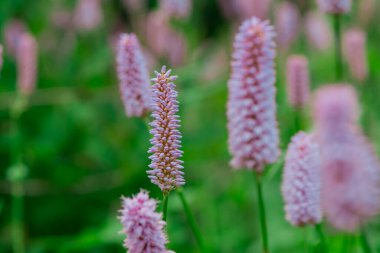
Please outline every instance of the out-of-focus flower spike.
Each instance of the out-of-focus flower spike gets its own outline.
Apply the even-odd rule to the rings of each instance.
[[[18,74],[17,79],[18,77],[18,89],[20,93],[24,95],[28,95],[32,94],[35,89],[36,84],[38,61],[38,52],[37,43],[35,39],[32,35],[26,33],[20,36],[16,52],[16,57]]]
[[[164,228],[166,224],[162,219],[162,214],[155,211],[157,207],[157,201],[148,197],[148,193],[144,191],[140,191],[137,195],[131,198],[122,198],[122,208],[120,211],[121,214],[119,219],[123,226],[122,232],[127,236],[124,242],[125,247],[129,253],[175,253],[166,249],[166,245],[168,242],[167,236],[165,233]]]
[[[152,128],[150,132],[153,137],[150,141],[152,145],[148,152],[153,154],[150,157],[152,163],[148,166],[152,169],[147,172],[152,183],[157,185],[165,195],[167,194],[172,190],[185,184],[182,169],[183,169],[181,157],[183,152],[180,150],[181,146],[181,134],[179,130],[180,124],[178,113],[178,104],[174,81],[176,80],[177,76],[170,76],[171,70],[167,71],[165,66],[163,66],[160,72],[156,72],[156,78],[152,80],[156,83],[152,86],[153,98],[153,107],[152,116],[154,119],[151,124]]]
[[[305,33],[310,44],[315,48],[319,50],[325,50],[329,48],[332,44],[332,31],[325,17],[322,13],[318,12],[310,12],[306,15],[305,24]]]
[[[151,109],[151,94],[149,77],[145,61],[137,37],[133,34],[123,34],[120,36],[117,55],[117,70],[119,81],[119,85],[121,96],[127,116],[133,116],[142,117]]]
[[[351,8],[352,0],[317,0],[317,2],[321,11],[328,13],[335,14],[340,14],[349,12]]]
[[[242,168],[253,169],[259,172],[263,171],[265,164],[274,163],[278,158],[280,153],[279,148],[279,140],[276,116],[275,89],[274,85],[275,81],[275,71],[274,66],[275,48],[273,27],[267,22],[254,17],[247,20],[241,25],[234,42],[234,50],[231,65],[231,75],[228,83],[229,93],[227,110],[229,137],[229,150],[233,157],[231,164],[234,168]]]
[[[271,2],[271,0],[232,0],[232,1],[236,6],[236,8],[241,19],[245,19],[249,18],[253,16],[263,19],[267,18]]]
[[[307,58],[301,55],[293,55],[288,58],[287,63],[286,81],[287,83],[287,95],[289,104],[295,107],[300,108],[305,106],[309,102],[310,84],[308,61]]]
[[[100,0],[79,0],[76,7],[74,15],[74,23],[77,29],[81,31],[91,31],[98,27],[102,21],[103,17],[102,11],[101,4]]]
[[[336,229],[348,232],[356,231],[363,222],[378,213],[379,209],[380,189],[379,187],[380,169],[378,161],[361,132],[357,123],[358,121],[359,111],[357,97],[355,90],[350,85],[328,85],[318,90],[314,104],[314,117],[316,125],[316,134],[321,151],[322,169],[322,200],[324,212],[328,222]]]
[[[297,226],[311,225],[320,223],[322,218],[321,195],[321,179],[320,162],[319,147],[313,136],[300,131],[293,137],[291,142],[288,147],[286,155],[282,186],[282,192],[285,203],[286,218],[292,225]]]
[[[6,50],[7,54],[16,57],[16,53],[20,39],[21,36],[25,33],[26,33],[26,28],[24,23],[18,20],[12,20],[8,22],[7,22],[4,29],[5,45]]]
[[[352,29],[345,32],[343,38],[343,49],[344,55],[349,66],[351,74],[356,80],[363,82],[367,78],[368,74],[368,68],[366,46],[366,35],[363,30],[357,29]]]
[[[192,8],[192,0],[160,0],[160,7],[168,16],[172,16],[178,18],[186,18],[190,15]]]
[[[289,2],[283,2],[277,6],[276,13],[276,21],[275,25],[277,37],[277,43],[280,48],[284,49],[288,49],[289,47],[294,41],[297,37],[299,32],[300,20],[300,15],[297,6]]]
[[[358,13],[358,20],[359,24],[363,27],[367,27],[369,23],[370,24],[374,17],[374,15],[377,9],[376,4],[376,0],[362,0],[357,4],[359,4]]]

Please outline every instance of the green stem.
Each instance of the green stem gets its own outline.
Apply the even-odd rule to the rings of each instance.
[[[324,253],[328,251],[325,238],[323,230],[322,225],[321,223],[317,224],[316,223],[315,227],[317,234],[319,238],[319,242],[321,247],[321,252],[325,252]]]
[[[25,168],[22,164],[21,152],[20,145],[20,140],[19,121],[21,114],[25,111],[27,103],[27,97],[22,95],[18,94],[11,109],[10,114],[13,138],[11,145],[11,156],[13,165],[10,168],[8,172],[11,185],[11,191],[12,197],[11,202],[12,212],[11,210],[12,220],[12,244],[13,252],[18,253],[24,253],[25,251],[24,232],[23,234],[24,226],[24,222],[23,218],[24,214],[24,205],[23,201],[24,189],[23,184],[25,176]]]
[[[12,188],[12,240],[12,244],[13,252],[18,253],[23,253],[25,252],[25,248],[23,236],[23,187],[22,182],[12,182],[11,186]]]
[[[336,80],[338,81],[342,80],[343,76],[343,72],[342,53],[342,49],[341,44],[342,46],[341,39],[341,15],[339,14],[334,14],[333,18],[334,20],[334,25],[335,45],[335,58],[336,70],[335,68],[336,74]]]
[[[168,194],[163,194],[163,198],[162,202],[163,206],[163,219],[166,223],[167,220],[167,216],[168,202],[169,197]]]
[[[254,170],[255,179],[256,179],[257,192],[259,211],[260,223],[261,233],[263,252],[264,253],[269,253],[268,238],[267,228],[266,219],[265,205],[262,190],[262,185],[261,176],[258,172],[257,174]]]
[[[190,208],[187,202],[183,193],[182,189],[177,189],[177,192],[179,196],[181,201],[186,215],[192,231],[194,235],[199,247],[201,251],[202,252],[206,252],[206,251],[203,239],[200,231],[198,227],[194,217]]]
[[[360,242],[362,249],[364,253],[371,253],[372,251],[367,238],[366,232],[364,226],[361,230],[360,237]]]
[[[303,129],[303,110],[300,106],[299,108],[295,108],[294,111],[295,128],[295,133],[296,133],[301,130]]]

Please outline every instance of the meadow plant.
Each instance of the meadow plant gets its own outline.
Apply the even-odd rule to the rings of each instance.
[[[245,21],[240,27],[234,42],[234,50],[231,65],[231,74],[228,84],[229,93],[227,110],[229,137],[229,150],[233,157],[231,164],[234,168],[238,169],[245,168],[259,172],[263,171],[266,164],[274,163],[279,158],[279,140],[276,116],[275,89],[274,85],[275,81],[275,71],[274,66],[275,48],[273,27],[266,22],[254,17]]]
[[[192,6],[192,0],[160,0],[160,7],[167,15],[178,18],[186,18],[191,14]]]
[[[321,181],[319,148],[314,136],[303,132],[299,132],[293,137],[288,147],[286,155],[282,186],[282,193],[285,203],[286,218],[291,224],[295,226],[314,225],[320,223],[322,219],[321,196]]]
[[[119,82],[119,87],[121,96],[125,109],[126,115],[130,117],[134,116],[138,117],[142,117],[150,111],[152,102],[151,101],[151,94],[149,77],[144,57],[138,40],[135,34],[121,34],[119,41],[117,55],[117,71]]]
[[[278,5],[276,11],[275,28],[277,36],[277,43],[279,47],[286,50],[290,47],[297,37],[299,32],[300,26],[300,14],[297,6],[290,2],[283,2]]]
[[[74,24],[76,28],[80,31],[92,31],[94,30],[102,23],[103,17],[101,4],[101,0],[78,0],[76,8],[74,12]]]
[[[345,32],[343,36],[343,54],[349,66],[350,72],[354,78],[362,83],[365,81],[368,75],[368,69],[366,45],[366,35],[363,30],[357,29],[352,29]]]
[[[321,152],[321,162],[322,180],[323,184],[322,191],[322,200],[323,210],[327,220],[334,228],[348,232],[352,232],[357,231],[362,224],[369,218],[376,214],[379,209],[379,179],[380,167],[377,161],[362,134],[357,123],[359,116],[359,111],[357,97],[356,93],[352,87],[348,85],[328,85],[319,89],[316,95],[314,106],[314,116],[316,123],[316,132]]]
[[[123,227],[122,231],[126,236],[124,243],[125,248],[128,249],[128,253],[175,253],[166,249],[166,245],[168,242],[167,236],[165,232],[165,227],[166,223],[162,219],[162,213],[156,213],[157,204],[157,200],[151,199],[146,191],[140,191],[138,194],[131,198],[122,198],[122,208],[120,211],[119,219]]]
[[[310,82],[308,61],[306,57],[301,55],[293,55],[288,57],[287,61],[286,70],[286,75],[287,95],[288,101],[291,106],[295,108],[300,108],[305,107],[309,103],[310,89]]]
[[[351,7],[351,0],[317,0],[320,10],[327,13],[336,14],[346,13],[350,11]]]
[[[183,152],[180,150],[181,146],[181,134],[179,130],[179,122],[177,94],[174,82],[177,77],[175,76],[171,76],[171,70],[166,70],[166,66],[162,66],[161,72],[156,72],[156,77],[151,80],[155,83],[152,87],[153,99],[153,107],[152,116],[154,120],[151,124],[152,128],[150,132],[153,136],[151,140],[152,147],[149,150],[151,162],[149,166],[152,169],[148,171],[148,173],[152,183],[157,185],[166,196],[171,191],[185,184],[185,182],[182,169],[183,169],[181,157]]]
[[[324,51],[328,49],[332,45],[333,37],[332,29],[330,27],[324,14],[314,11],[306,13],[305,22],[305,33],[309,43],[313,47],[318,50]]]
[[[36,83],[38,62],[37,53],[37,44],[35,38],[31,35],[27,33],[20,36],[17,48],[16,55],[17,66],[18,74],[18,89],[21,94],[27,96],[33,93],[35,89]]]

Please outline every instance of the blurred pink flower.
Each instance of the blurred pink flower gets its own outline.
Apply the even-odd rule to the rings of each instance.
[[[146,23],[146,35],[147,39],[147,43],[150,49],[158,56],[162,56],[166,53],[168,40],[168,36],[170,36],[171,30],[169,23],[168,17],[161,11],[157,11],[148,13]]]
[[[131,12],[139,11],[143,9],[146,3],[146,0],[123,0],[123,3],[126,8]]]
[[[16,54],[17,69],[18,73],[17,78],[18,89],[20,93],[25,95],[29,95],[34,92],[36,84],[38,61],[37,43],[34,37],[28,33],[24,33],[24,34],[20,36],[16,51],[17,55]]]
[[[337,85],[326,85],[318,89],[316,93],[313,106],[314,112],[313,112],[316,128],[320,130],[327,130],[327,133],[335,134],[339,134],[339,131],[334,131],[337,129],[344,129],[348,127],[351,128],[357,124],[359,117],[359,109],[356,91],[349,84],[341,84]]]
[[[126,116],[133,116],[142,117],[151,109],[151,96],[149,76],[145,61],[137,37],[133,34],[121,34],[119,41],[117,57],[117,70],[119,81],[119,85],[121,96],[125,108]]]
[[[128,249],[128,253],[167,253],[171,252],[166,249],[166,245],[168,242],[167,236],[164,231],[166,223],[162,219],[162,214],[155,211],[157,207],[157,201],[148,197],[148,193],[144,191],[140,191],[137,195],[132,198],[122,198],[122,208],[120,211],[121,215],[119,219],[123,227],[122,231],[126,236],[124,243],[125,248]]]
[[[308,40],[311,45],[315,48],[319,50],[325,50],[329,48],[331,46],[332,42],[332,31],[327,21],[325,16],[321,13],[317,12],[310,12],[306,15],[305,24],[305,32]]]
[[[351,4],[352,0],[317,0],[317,2],[321,11],[328,13],[336,14],[345,13],[349,12],[351,8]]]
[[[376,1],[374,0],[362,0],[358,2],[359,6],[358,11],[358,21],[361,26],[366,27],[370,23],[373,18],[377,8],[376,5]]]
[[[316,95],[314,107],[314,112],[316,124],[316,132],[321,151],[322,165],[322,200],[324,212],[329,223],[336,229],[350,232],[354,231],[367,219],[376,214],[379,210],[379,205],[380,193],[379,189],[380,183],[379,179],[380,167],[376,157],[359,129],[357,124],[358,118],[358,104],[356,92],[350,85],[330,85],[319,89]]]
[[[357,29],[352,29],[345,32],[343,38],[343,50],[345,58],[349,66],[351,74],[356,80],[363,82],[367,78],[368,74],[366,43],[366,35],[363,30]]]
[[[76,7],[74,15],[74,23],[77,29],[81,31],[91,31],[98,27],[102,21],[103,17],[101,4],[100,0],[79,0]]]
[[[178,18],[185,18],[189,16],[191,12],[192,8],[192,0],[160,0],[160,7],[164,13],[165,13],[169,16],[172,16]]]
[[[148,152],[153,154],[149,158],[151,159],[150,170],[147,172],[152,183],[157,185],[165,195],[167,194],[172,190],[185,184],[183,168],[183,162],[181,159],[183,152],[180,150],[181,146],[181,134],[179,130],[180,124],[179,126],[178,105],[177,94],[174,82],[177,77],[175,76],[171,76],[171,70],[167,71],[165,66],[163,66],[160,73],[156,72],[156,78],[151,79],[156,83],[152,86],[153,94],[153,107],[152,116],[154,119],[151,124],[152,128],[150,132],[153,136],[153,137],[150,141],[152,145]]]
[[[183,35],[177,32],[173,31],[171,31],[168,38],[166,50],[166,55],[169,61],[172,66],[181,66],[185,61],[187,53],[187,44],[185,39]]]
[[[271,2],[271,0],[230,0],[233,1],[235,5],[236,3],[236,8],[241,19],[245,19],[249,18],[253,16],[263,19],[265,19],[268,17],[269,9]]]
[[[286,218],[293,226],[303,226],[309,224],[315,224],[320,223],[322,219],[321,196],[321,175],[319,147],[313,136],[302,132],[300,132],[293,136],[288,148],[286,155],[282,186],[282,193],[285,203]]]
[[[252,17],[244,22],[240,27],[239,31],[235,37],[234,48],[231,65],[231,76],[228,83],[229,93],[227,110],[229,137],[229,150],[233,157],[231,164],[234,168],[242,168],[253,169],[259,172],[263,171],[265,165],[269,163],[273,163],[279,158],[279,140],[276,116],[275,89],[275,71],[274,67],[275,49],[275,44],[273,40],[275,35],[273,28],[268,21],[262,21],[256,17]]]
[[[5,42],[5,46],[7,50],[7,54],[16,57],[16,53],[17,49],[20,39],[21,35],[22,35],[26,32],[26,28],[23,22],[22,22],[18,20],[12,20],[5,24],[4,32]]]
[[[166,59],[174,66],[178,66],[182,65],[185,61],[187,53],[187,43],[185,38],[182,34],[177,32],[171,28],[169,23],[168,16],[162,11],[157,11],[149,14],[147,19],[146,26],[148,40],[147,41],[149,47],[155,55]]]
[[[309,100],[310,86],[309,69],[308,62],[307,58],[301,55],[295,55],[288,57],[287,64],[286,78],[287,88],[287,95],[289,104],[295,107],[303,107],[308,104]]]
[[[276,17],[275,24],[277,43],[279,47],[284,49],[288,49],[298,36],[300,24],[300,15],[297,6],[289,2],[283,2],[277,5],[276,12]]]

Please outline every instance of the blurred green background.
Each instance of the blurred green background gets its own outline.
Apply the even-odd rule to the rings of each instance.
[[[151,196],[160,199],[161,195],[157,187],[151,184],[147,178],[149,137],[146,124],[143,119],[126,117],[118,92],[112,38],[120,32],[136,32],[144,46],[150,38],[135,20],[144,20],[148,12],[158,8],[157,2],[153,0],[146,1],[146,10],[140,12],[130,11],[118,0],[102,0],[103,21],[94,31],[80,32],[70,25],[66,27],[53,20],[60,12],[72,12],[76,4],[75,0],[0,0],[0,43],[4,44],[4,28],[9,21],[16,19],[23,21],[38,41],[39,48],[38,79],[36,92],[32,95],[28,109],[21,115],[19,140],[22,145],[22,158],[28,169],[25,185],[25,200],[24,229],[27,253],[54,252],[125,252],[122,243],[124,236],[119,233],[121,226],[117,219],[121,196],[131,196],[143,188],[149,190]],[[186,179],[185,193],[207,242],[216,252],[261,252],[254,180],[250,171],[234,171],[230,168],[227,144],[226,117],[227,82],[233,35],[239,23],[237,18],[225,18],[217,0],[194,0],[190,17],[183,20],[171,20],[171,27],[182,35],[188,43],[185,61],[173,67],[167,59],[160,57],[150,67],[150,72],[164,64],[174,68],[173,73],[179,76],[177,83],[179,94]],[[0,190],[1,197],[0,228],[0,252],[11,252],[11,230],[10,185],[6,171],[12,165],[9,148],[14,138],[11,133],[9,110],[16,97],[16,62],[5,50],[4,63],[0,78]],[[318,241],[313,227],[293,228],[285,221],[280,188],[282,164],[278,163],[269,169],[265,178],[264,192],[266,201],[271,250],[278,253],[313,252]],[[303,53],[309,58],[313,90],[321,84],[334,82],[334,60],[333,47],[321,53],[303,42],[303,33],[286,52],[281,52],[277,60],[278,79],[277,84],[278,117],[281,136],[281,147],[284,151],[294,131],[294,113],[286,101],[284,70],[287,54]],[[355,84],[345,67],[346,79],[358,88],[361,100],[363,129],[378,148],[380,143],[380,121],[378,95],[380,91],[380,33],[379,18],[375,14],[366,30],[368,34],[368,51],[370,76],[364,85]],[[170,195],[168,220],[169,248],[180,253],[199,252],[176,193]],[[338,234],[326,226],[331,252],[341,252],[348,239],[351,243],[351,252],[361,252],[358,246],[358,237]],[[380,222],[378,218],[369,223],[369,239],[376,252],[380,252]],[[355,1],[353,11],[344,18],[344,29],[357,25],[357,6],[360,1]],[[308,117],[304,130],[312,128]],[[272,6],[282,1],[273,1]]]

